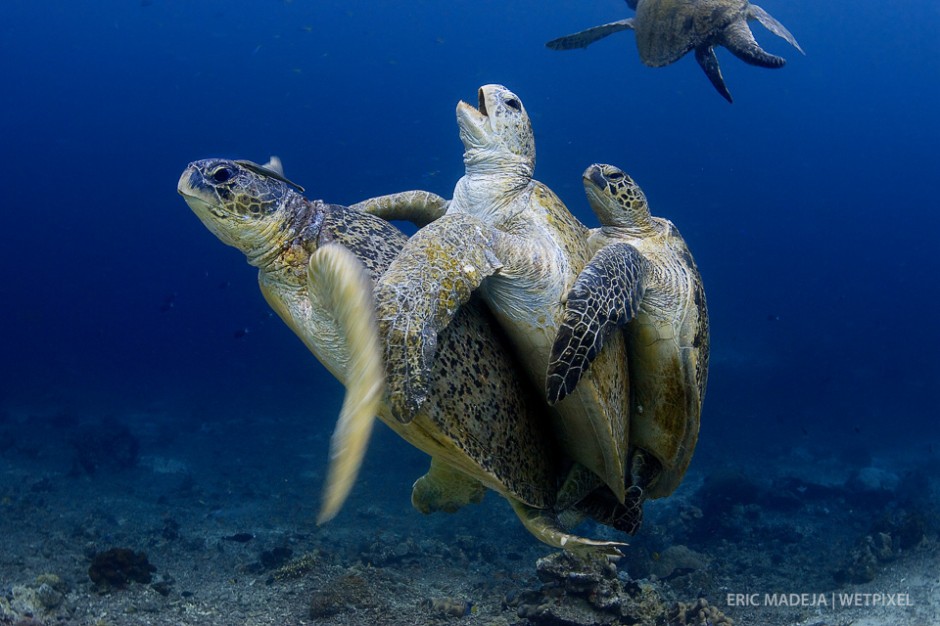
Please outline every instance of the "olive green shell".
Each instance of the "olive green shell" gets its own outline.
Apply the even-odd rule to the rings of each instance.
[[[674,62],[693,49],[712,38],[731,23],[745,18],[748,5],[747,0],[642,0],[638,3],[635,23],[637,47],[643,64],[653,67],[664,66]]]
[[[603,225],[590,236],[591,246],[597,249],[613,244],[628,244],[636,249],[644,259],[643,287],[644,294],[637,313],[626,329],[631,376],[631,444],[653,456],[659,466],[650,472],[652,481],[645,493],[647,497],[662,497],[671,493],[680,483],[688,467],[697,443],[709,361],[709,322],[703,280],[685,240],[670,220],[651,216],[645,195],[630,177],[614,166],[594,164],[584,174],[585,187],[591,205]]]
[[[453,323],[440,334],[440,353],[430,374],[430,399],[410,424],[400,424],[385,406],[378,416],[409,443],[490,488],[539,510],[553,507],[560,465],[553,441],[543,427],[545,401],[519,373],[522,368],[507,351],[487,309],[474,299],[456,313]],[[330,311],[321,308],[309,297],[306,280],[307,262],[315,250],[328,244],[343,246],[357,257],[375,282],[407,242],[407,237],[385,220],[348,208],[305,199],[281,181],[230,161],[214,159],[192,163],[181,179],[181,189],[200,219],[222,240],[242,250],[259,269],[259,283],[267,302],[314,354],[341,381],[344,377],[343,341],[337,335]],[[226,167],[226,182],[213,181],[212,173]]]

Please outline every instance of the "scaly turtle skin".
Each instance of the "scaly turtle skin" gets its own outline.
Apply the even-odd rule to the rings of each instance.
[[[717,91],[731,103],[732,97],[724,82],[714,50],[715,46],[723,46],[746,63],[767,68],[779,68],[785,64],[785,59],[768,53],[761,48],[754,37],[746,21],[756,19],[773,33],[784,39],[802,53],[803,51],[791,33],[779,22],[761,8],[744,0],[628,0],[628,5],[636,11],[636,17],[597,26],[547,42],[547,47],[557,50],[583,48],[600,39],[616,32],[629,29],[635,30],[637,47],[642,62],[648,66],[657,67],[669,65],[694,49],[696,59]]]
[[[647,497],[661,497],[672,493],[684,476],[696,445],[707,376],[709,349],[709,326],[703,281],[687,245],[675,226],[669,220],[651,216],[646,198],[639,186],[623,171],[611,165],[591,165],[582,176],[587,197],[602,226],[591,233],[589,243],[597,253],[568,296],[564,322],[552,350],[553,359],[549,369],[549,396],[563,397],[578,385],[578,379],[602,350],[604,342],[620,327],[626,331],[632,391],[631,418],[631,443],[637,451],[632,460],[633,483]],[[633,247],[641,260],[629,267],[612,266],[604,260],[614,248]],[[595,280],[599,274],[611,295],[600,299],[600,304],[583,294],[597,290],[595,286],[581,284]],[[610,302],[629,302],[629,306],[611,310]]]
[[[334,376],[348,386],[344,412],[333,438],[332,476],[321,521],[334,516],[354,479],[375,413],[404,439],[432,457],[430,472],[415,483],[412,502],[420,511],[452,511],[469,502],[479,501],[486,486],[506,497],[530,532],[552,546],[617,553],[617,542],[594,541],[569,534],[561,528],[553,512],[560,463],[553,443],[540,425],[545,404],[517,373],[519,368],[492,330],[487,309],[475,301],[457,311],[452,325],[440,334],[440,355],[430,373],[428,400],[408,425],[393,418],[381,395],[383,369],[370,289],[407,241],[407,237],[383,219],[343,207],[305,199],[275,170],[247,162],[211,159],[192,163],[181,176],[178,189],[198,217],[220,240],[245,252],[250,264],[258,268],[260,288],[269,304]]]
[[[486,85],[479,89],[479,109],[461,101],[456,110],[463,148],[466,174],[458,181],[445,215],[418,231],[391,265],[376,287],[377,316],[388,337],[387,363],[389,399],[397,416],[407,422],[428,397],[427,378],[439,350],[436,335],[477,288],[511,340],[533,383],[543,386],[551,347],[563,319],[562,299],[592,255],[587,244],[588,229],[575,219],[551,189],[533,179],[535,148],[531,122],[519,98],[501,85]],[[616,336],[572,395],[553,407],[549,415],[557,439],[566,455],[599,477],[620,503],[624,502],[629,429],[629,387],[625,347],[621,338]],[[388,217],[408,217],[389,214],[387,202],[379,211]]]

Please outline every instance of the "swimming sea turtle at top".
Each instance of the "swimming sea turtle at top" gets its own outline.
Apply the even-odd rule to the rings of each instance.
[[[562,299],[592,255],[587,243],[588,231],[547,186],[533,179],[535,160],[534,136],[530,120],[519,98],[501,85],[485,85],[478,90],[478,108],[461,101],[457,108],[457,120],[464,149],[465,175],[458,181],[444,215],[417,231],[380,280],[375,291],[378,321],[386,331],[389,399],[397,415],[406,422],[419,409],[428,395],[428,375],[440,350],[436,335],[449,324],[454,312],[478,289],[510,338],[533,383],[544,388],[551,347],[563,319]],[[625,345],[619,336],[613,338],[573,393],[553,407],[548,416],[563,453],[597,476],[621,505],[625,501],[629,427],[629,386]],[[407,214],[392,214],[385,205],[380,212],[387,217],[407,218]],[[631,259],[612,259],[613,264]]]
[[[785,64],[785,59],[768,53],[761,48],[754,37],[746,21],[756,19],[773,33],[784,39],[802,53],[803,51],[791,33],[778,21],[761,8],[744,0],[627,0],[627,4],[637,12],[635,17],[593,27],[577,33],[548,41],[547,47],[557,50],[583,48],[604,37],[623,30],[632,29],[636,31],[636,41],[641,61],[647,66],[660,67],[673,63],[690,51],[694,51],[696,59],[717,91],[731,103],[732,97],[724,82],[714,48],[722,45],[746,63],[767,68],[779,68]]]
[[[385,220],[345,207],[305,199],[284,177],[276,161],[264,167],[250,162],[210,159],[191,163],[179,179],[178,190],[202,222],[225,243],[241,250],[259,271],[259,283],[266,300],[331,373],[347,386],[347,395],[332,443],[333,454],[321,522],[335,515],[352,485],[376,414],[408,442],[432,456],[430,472],[415,483],[411,501],[420,511],[453,510],[482,498],[485,486],[507,498],[526,527],[540,540],[557,547],[617,554],[618,542],[596,541],[569,534],[560,526],[554,510],[561,463],[554,443],[541,425],[546,403],[518,372],[519,367],[493,331],[490,315],[479,302],[471,302],[457,311],[452,324],[439,335],[440,354],[429,376],[427,401],[407,425],[393,418],[383,399],[384,367],[371,296],[371,288],[408,238]],[[414,197],[425,203],[429,198],[416,193]]]
[[[626,331],[632,394],[631,415],[631,445],[636,448],[631,463],[634,474],[639,475],[644,497],[660,497],[670,494],[680,482],[688,466],[696,444],[707,377],[709,350],[709,327],[703,281],[684,238],[669,220],[652,216],[644,193],[628,174],[612,165],[594,164],[582,174],[588,201],[603,226],[592,231],[589,244],[597,252],[566,299],[564,322],[554,344],[549,369],[549,398],[562,398],[572,390],[610,336],[622,327]],[[635,271],[614,276],[604,270],[603,258],[614,248],[626,245],[634,247],[643,260],[632,267]],[[642,293],[637,310],[613,309],[608,305],[622,300],[615,292]],[[597,299],[606,287],[609,293]]]

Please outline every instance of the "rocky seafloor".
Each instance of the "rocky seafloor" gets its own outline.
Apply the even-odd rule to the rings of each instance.
[[[425,470],[425,459],[383,429],[377,432],[360,480],[342,513],[328,525],[315,525],[328,434],[312,429],[297,434],[297,416],[259,422],[242,416],[215,420],[183,419],[164,409],[107,417],[66,410],[15,407],[0,411],[0,625],[252,625],[256,624],[566,626],[622,624],[816,626],[940,624],[939,459],[931,450],[882,458],[833,457],[811,446],[794,448],[772,461],[764,458],[693,467],[677,494],[648,504],[645,523],[619,562],[581,560],[541,545],[525,532],[507,505],[494,495],[453,515],[422,516],[409,505],[410,483]],[[605,529],[586,526],[584,534],[618,537]]]

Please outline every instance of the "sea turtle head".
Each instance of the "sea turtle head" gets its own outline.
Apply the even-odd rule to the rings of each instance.
[[[302,189],[284,178],[279,161],[275,157],[264,166],[248,161],[217,159],[206,159],[191,163],[181,175],[178,185],[179,192],[206,227],[225,243],[243,251],[250,259],[271,250],[291,216],[293,205],[302,198],[299,193]]]
[[[645,194],[629,175],[616,166],[605,164],[594,164],[587,168],[582,175],[582,180],[589,203],[603,225],[632,228],[645,227],[651,218]]]
[[[461,139],[465,148],[464,160],[468,171],[501,171],[508,170],[530,177],[534,174],[535,156],[534,136],[530,120],[519,98],[504,86],[491,84],[482,86],[478,92],[478,108],[462,101],[457,105],[457,119]]]

